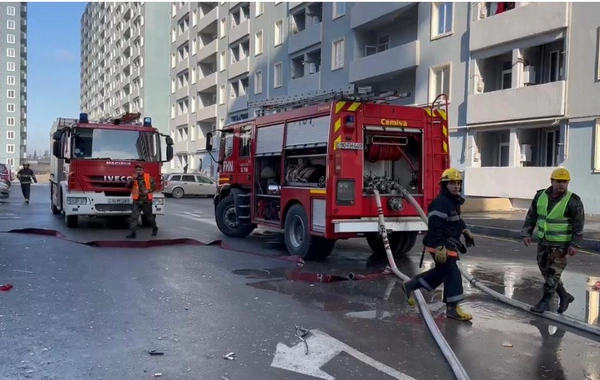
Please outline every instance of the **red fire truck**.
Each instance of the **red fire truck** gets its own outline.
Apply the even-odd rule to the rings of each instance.
[[[416,209],[406,200],[405,190],[425,209],[439,191],[439,178],[449,163],[449,150],[447,120],[447,97],[442,94],[432,104],[425,106],[390,106],[389,101],[400,98],[395,92],[380,96],[359,94],[350,88],[344,91],[313,93],[311,97],[297,97],[259,101],[248,105],[262,109],[262,116],[228,125],[221,130],[218,187],[214,200],[216,224],[222,233],[232,237],[247,237],[258,225],[284,230],[285,242],[290,255],[299,255],[308,260],[323,260],[331,253],[337,239],[365,237],[375,255],[386,255],[380,238],[373,188],[380,191],[391,248],[394,254],[406,253],[414,246],[419,233],[427,230]],[[207,151],[212,151],[212,134],[207,137]]]
[[[164,215],[164,200],[161,170],[162,163],[170,161],[173,157],[173,139],[169,136],[160,134],[158,130],[152,126],[151,118],[147,117],[140,122],[140,113],[127,113],[121,117],[106,119],[96,122],[89,122],[87,114],[81,113],[79,119],[58,118],[51,129],[52,147],[50,185],[51,209],[53,214],[63,214],[68,228],[77,228],[79,216],[107,217],[112,216],[128,216],[131,212],[131,202],[130,191],[125,186],[128,179],[133,175],[135,164],[142,164],[146,172],[154,178],[158,187],[153,195],[154,211],[156,215]],[[142,218],[143,224],[148,223]]]

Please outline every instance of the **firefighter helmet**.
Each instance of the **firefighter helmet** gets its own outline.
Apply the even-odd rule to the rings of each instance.
[[[570,181],[571,179],[570,174],[568,170],[564,168],[557,168],[552,172],[550,180],[554,180],[565,181]]]
[[[442,182],[459,181],[463,181],[462,174],[458,169],[454,168],[449,168],[444,171],[441,177],[440,181]]]

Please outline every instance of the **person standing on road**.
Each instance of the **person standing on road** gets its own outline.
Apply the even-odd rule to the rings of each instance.
[[[22,168],[17,173],[17,177],[20,181],[22,193],[26,204],[28,204],[30,199],[31,185],[32,180],[37,184],[37,180],[33,171],[28,163],[24,163]]]
[[[158,229],[153,211],[153,192],[155,191],[156,187],[155,181],[149,174],[145,173],[143,167],[138,164],[135,168],[135,172],[133,177],[129,179],[126,185],[127,189],[132,189],[131,193],[132,199],[132,211],[130,223],[130,234],[125,237],[128,238],[136,238],[136,233],[139,220],[142,213],[150,222],[152,229],[152,236],[157,236]]]
[[[432,291],[443,283],[444,287],[443,301],[447,307],[446,316],[461,321],[468,321],[472,319],[472,315],[463,311],[459,304],[464,298],[461,274],[458,267],[459,256],[457,251],[466,252],[460,238],[463,234],[467,247],[474,246],[475,242],[473,234],[469,231],[461,217],[460,206],[465,202],[460,193],[463,180],[461,172],[454,168],[449,168],[443,172],[440,183],[441,188],[440,193],[430,204],[428,208],[428,230],[423,240],[426,249],[432,256],[435,262],[435,267],[403,283],[403,289],[411,306],[416,304],[412,293],[416,290],[422,288]]]
[[[575,298],[567,292],[561,280],[561,275],[567,265],[567,255],[574,256],[581,247],[585,220],[584,207],[580,197],[567,189],[571,179],[569,171],[563,168],[557,168],[551,174],[551,186],[546,189],[542,189],[537,192],[528,211],[521,234],[525,246],[529,247],[534,227],[538,228],[537,237],[538,241],[537,254],[537,262],[541,273],[545,280],[542,297],[538,303],[529,310],[533,312],[542,313],[549,310],[549,304],[555,292],[559,295],[560,303],[557,312],[563,314]]]

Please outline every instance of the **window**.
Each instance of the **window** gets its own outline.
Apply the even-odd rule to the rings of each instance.
[[[505,61],[507,62],[503,62],[502,66],[500,89],[504,90],[505,89],[510,89],[512,86],[512,62],[510,61]]]
[[[221,38],[225,37],[226,35],[226,23],[227,19],[226,18],[222,18],[220,24],[220,32]]]
[[[195,182],[195,176],[193,175],[182,175],[182,182]]]
[[[16,77],[14,76],[8,76],[6,77],[7,83],[7,85],[15,85],[16,83]]]
[[[223,131],[222,148],[224,152],[224,157],[226,157],[230,156],[233,152],[234,139],[234,134],[232,130],[225,130],[227,131]],[[226,169],[223,171],[227,171]]]
[[[254,92],[255,94],[259,94],[262,93],[262,71],[257,71],[254,75]]]
[[[7,103],[7,112],[15,112],[16,106],[15,108],[15,103]]]
[[[14,99],[16,96],[15,90],[11,89],[8,89],[7,92],[7,98],[12,99]]]
[[[596,119],[596,123],[594,133],[594,155],[593,159],[594,163],[594,167],[593,168],[594,172],[600,172],[600,119]]]
[[[13,71],[17,70],[15,68],[15,62],[7,62],[7,71]]]
[[[259,1],[255,3],[255,17],[257,17],[263,14],[264,10],[264,3],[260,1]]]
[[[283,20],[280,20],[275,23],[274,30],[274,46],[277,46],[283,43]]]
[[[453,3],[449,2],[442,3],[432,3],[431,22],[431,34],[433,38],[446,35],[452,33],[453,9]]]
[[[13,6],[8,6],[7,9],[7,15],[11,16],[15,16],[16,14],[16,8]]]
[[[281,62],[274,65],[274,88],[280,87],[282,86],[283,78],[283,71],[282,64]]]
[[[15,131],[7,131],[7,140],[14,140],[15,138]]]
[[[13,117],[8,117],[7,116],[6,121],[7,126],[15,126],[15,118]]]
[[[16,25],[15,20],[7,20],[7,29],[14,30],[16,29]]]
[[[344,39],[340,39],[332,42],[332,64],[331,69],[334,70],[340,69],[344,67]]]
[[[15,166],[14,161],[14,159],[12,158],[8,158],[6,161],[6,163],[12,167],[14,167]]]
[[[597,75],[597,80],[600,81],[600,27],[598,27],[597,30],[597,49],[596,49],[598,56],[596,57]]]
[[[16,38],[14,34],[7,34],[7,43],[14,44],[15,44],[16,40]]]
[[[239,153],[240,157],[249,157],[250,155],[252,135],[252,125],[241,127]]]
[[[430,89],[429,94],[430,102],[434,101],[436,97],[440,94],[446,94],[449,100],[451,96],[450,93],[450,64],[438,66],[431,69],[430,80]]]
[[[262,30],[258,32],[257,32],[255,36],[255,56],[263,53],[263,35]]]
[[[335,19],[345,15],[346,9],[346,3],[344,2],[333,2],[333,19]]]
[[[225,70],[227,65],[226,64],[226,51],[222,51],[220,55],[220,61],[219,63],[220,67],[220,71],[224,71]]]
[[[502,142],[500,143],[499,144],[498,165],[500,167],[508,167],[509,165],[510,143],[506,142]]]
[[[221,85],[220,87],[219,100],[219,104],[223,104],[225,103],[226,93],[226,89],[225,85]]]
[[[109,158],[115,160],[142,160],[150,162],[156,162],[160,159],[159,138],[156,133],[149,132],[100,129],[82,129],[77,131],[77,135],[74,139],[73,143],[72,157],[80,159],[90,159]]]
[[[7,144],[6,147],[6,152],[9,153],[15,153],[15,145],[13,144]]]
[[[543,166],[550,167],[557,166],[558,164],[559,143],[560,137],[560,129],[554,129],[552,130],[546,130],[545,133],[545,165]]]
[[[6,53],[8,58],[9,57],[16,57],[16,49],[14,48],[7,48]]]

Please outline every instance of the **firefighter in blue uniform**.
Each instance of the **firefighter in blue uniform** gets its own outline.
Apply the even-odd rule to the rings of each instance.
[[[441,187],[440,193],[431,203],[428,208],[428,230],[423,240],[425,250],[431,254],[435,262],[435,267],[416,276],[402,285],[408,299],[408,303],[412,306],[416,304],[412,293],[416,290],[422,288],[432,291],[443,283],[444,287],[443,300],[447,307],[446,316],[461,321],[468,321],[472,319],[471,315],[462,310],[458,303],[464,298],[461,274],[458,267],[458,250],[465,251],[464,247],[460,240],[461,235],[465,237],[466,247],[475,246],[474,235],[469,231],[461,217],[460,206],[465,202],[460,194],[463,180],[461,172],[454,168],[449,168],[443,172],[440,183]]]

